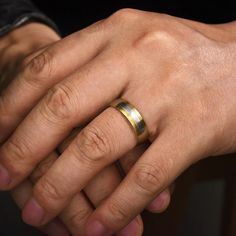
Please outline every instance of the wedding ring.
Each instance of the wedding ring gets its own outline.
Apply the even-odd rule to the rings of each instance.
[[[117,99],[110,104],[111,106],[112,107],[119,111],[128,121],[129,123],[132,127],[135,132],[138,143],[140,143],[144,141],[148,138],[148,131],[144,120],[142,116],[138,110],[131,104],[127,101],[121,98],[119,99]]]

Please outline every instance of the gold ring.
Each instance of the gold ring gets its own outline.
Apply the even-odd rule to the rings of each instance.
[[[110,106],[114,108],[123,114],[124,117],[128,120],[130,125],[131,125],[135,132],[138,143],[140,143],[144,141],[148,138],[148,131],[144,120],[142,116],[138,110],[131,104],[127,101],[121,98],[119,99],[117,99],[110,104]]]

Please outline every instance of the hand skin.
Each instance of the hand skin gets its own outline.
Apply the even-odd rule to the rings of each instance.
[[[0,65],[2,73],[1,72],[0,88],[2,92],[1,101],[3,100],[7,84],[11,89],[11,84],[14,80],[22,82],[21,76],[25,66],[45,49],[53,44],[60,39],[56,33],[45,25],[37,23],[30,23],[14,30],[10,33],[0,39],[0,50],[1,60]],[[63,211],[60,215],[60,219],[53,220],[46,225],[38,228],[47,234],[56,236],[68,235],[69,231],[74,235],[84,235],[85,226],[86,220],[92,212],[91,201],[95,207],[114,190],[120,182],[121,179],[117,171],[116,167],[113,165],[108,167],[97,176],[90,183],[84,190],[87,196],[83,196],[83,193],[78,193]],[[53,152],[38,165],[28,180],[26,180],[15,188],[12,192],[12,194],[18,206],[22,208],[28,199],[32,191],[33,184],[44,174],[58,157],[57,153]],[[9,100],[11,105],[1,106],[1,117],[6,116],[6,118],[1,120],[1,135],[6,139],[14,130],[27,114],[27,104],[22,103],[18,106],[13,102],[19,99],[16,95]],[[167,208],[170,201],[170,190],[166,189],[146,208],[153,212],[162,212]],[[120,161],[123,168],[127,172],[147,147],[145,144],[135,148],[125,155]],[[141,235],[143,226],[139,215],[136,220],[117,235],[131,234],[130,232],[135,231],[137,235]],[[59,149],[64,150],[78,131],[77,131],[61,144]],[[9,111],[13,104],[20,110]],[[14,95],[15,90],[7,90]],[[19,117],[12,122],[11,117],[15,117]],[[37,35],[40,30],[40,37]],[[86,201],[89,197],[90,202]],[[18,86],[22,84],[16,83]],[[36,104],[37,98],[34,100]],[[7,121],[7,123],[2,122]]]
[[[40,49],[50,45],[50,44],[54,43],[60,39],[60,38],[52,29],[47,26],[43,24],[37,23],[29,23],[17,28],[6,35],[0,38],[0,53],[1,57],[0,66],[1,70],[0,85],[0,91],[4,90],[5,88],[11,81],[19,72],[22,68],[23,60],[28,56],[33,53],[36,55]]]
[[[72,235],[85,235],[85,229],[86,221],[92,213],[93,209],[104,199],[111,193],[118,184],[119,179],[115,173],[117,173],[115,166],[110,166],[103,171],[100,175],[96,176],[84,190],[87,194],[87,198],[83,196],[83,193],[78,193],[64,210],[60,213],[59,220],[55,220],[48,225],[38,228],[49,235],[55,236],[70,235],[62,227],[60,220],[65,224]],[[40,164],[33,172],[29,180],[23,182],[12,191],[13,197],[19,207],[22,208],[27,201],[31,194],[33,185],[37,182],[40,177],[45,174],[50,167],[51,167],[58,157],[55,152],[43,161]],[[124,160],[129,160],[129,164],[124,162],[121,160],[122,165],[127,173],[131,163],[131,166],[146,148],[144,145],[141,145],[131,152],[133,153],[127,154],[124,158]],[[135,235],[142,235],[143,227],[141,217],[139,216],[130,224],[124,229],[130,234],[130,232],[135,232]],[[159,207],[156,203],[156,212],[165,210],[168,205],[168,197],[170,193],[164,193],[164,202],[161,194],[159,197]],[[68,144],[60,146],[60,151],[64,150]],[[121,230],[117,235],[123,235]],[[89,202],[85,199],[90,198]]]
[[[36,54],[43,48],[55,42],[60,38],[52,29],[48,27],[43,24],[37,23],[27,23],[21,27],[17,28],[6,35],[0,38],[0,54],[1,58],[0,65],[1,72],[0,81],[0,92],[2,93],[4,90],[13,80],[22,69],[24,58],[33,56],[31,54]],[[40,230],[47,234],[51,233],[51,231],[59,233],[58,235],[68,232],[65,226],[64,226],[59,222],[54,220],[48,224],[47,227],[41,228]],[[13,190],[11,194],[17,192],[16,203],[22,207],[22,195],[24,199],[24,197],[30,194],[25,187],[26,184],[21,184],[25,188],[20,191],[20,197],[17,190],[20,186]],[[14,130],[5,129],[5,136]],[[1,131],[3,131],[3,127],[1,127]],[[41,34],[37,33],[41,31]]]
[[[117,186],[120,180],[115,173],[117,173],[115,166],[110,166],[103,171],[91,181],[89,185],[83,190],[90,199],[90,202],[87,202],[82,193],[78,193],[64,210],[60,214],[59,219],[54,220],[48,224],[38,228],[49,236],[64,236],[68,235],[68,231],[64,228],[66,227],[72,235],[85,235],[85,230],[86,222],[93,210],[91,203],[92,202],[95,207],[102,201],[112,193]],[[51,155],[39,164],[30,177],[30,179],[25,181],[16,187],[12,192],[13,197],[18,206],[22,209],[24,205],[27,201],[31,194],[33,185],[43,176],[54,163],[58,157],[57,153],[52,153]],[[136,147],[130,152],[125,155],[120,161],[121,164],[126,174],[132,166],[146,149],[148,145],[145,143]],[[167,189],[160,194],[147,208],[149,211],[159,213],[163,211],[168,207],[170,200],[170,195],[173,190],[173,186],[171,189]],[[124,229],[117,233],[118,236],[127,235],[142,235],[143,229],[142,221],[140,215],[133,221],[124,228]],[[63,152],[73,139],[77,132],[70,135],[70,137],[62,143],[59,148],[60,152]],[[66,225],[64,226],[61,221]]]
[[[32,192],[32,198],[24,205],[23,219],[30,224],[37,226],[43,225],[60,213],[77,192],[82,190],[100,171],[136,146],[136,138],[128,123],[120,113],[108,105],[116,98],[122,97],[134,104],[144,117],[150,134],[149,139],[152,143],[131,169],[128,174],[113,194],[99,205],[89,219],[87,225],[86,236],[110,235],[118,231],[129,222],[181,173],[192,164],[208,156],[228,153],[236,151],[236,106],[235,95],[236,91],[235,42],[235,23],[220,25],[209,25],[160,14],[127,9],[123,9],[104,20],[64,39],[50,47],[29,63],[22,75],[31,84],[36,86],[28,92],[26,83],[17,84],[20,80],[15,80],[5,92],[3,99],[9,110],[13,109],[8,102],[12,99],[11,89],[18,95],[20,90],[25,92],[13,105],[19,104],[28,97],[28,107],[34,107],[0,149],[1,163],[1,189],[11,189],[28,176],[38,163],[53,150],[71,131],[74,127],[81,127],[86,121],[91,120],[62,154],[45,175],[37,182]],[[34,104],[50,86],[51,88],[35,107]],[[73,68],[79,68],[68,76],[64,75]],[[37,75],[37,79],[29,74]],[[57,65],[63,65],[63,69]]]

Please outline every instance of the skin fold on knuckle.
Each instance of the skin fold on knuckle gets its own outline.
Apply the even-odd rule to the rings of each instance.
[[[47,79],[51,77],[53,70],[52,71],[53,65],[53,56],[50,52],[45,50],[45,51],[41,53],[33,58],[27,63],[28,62],[26,60],[27,65],[25,68],[32,76],[33,77],[38,76],[41,78],[47,78]]]
[[[110,153],[111,155],[111,146],[109,141],[107,137],[104,133],[100,128],[94,126],[90,126],[82,130],[75,140],[75,149],[77,149],[78,153],[82,155],[82,160],[79,160],[89,164],[93,163],[91,164],[100,163],[102,160],[103,162]]]
[[[34,190],[33,191],[33,195],[37,200],[42,207],[48,212],[56,212],[58,209],[58,203],[63,202],[61,201],[65,200],[65,196],[64,195],[66,187],[62,185],[59,186],[55,184],[51,178],[45,176],[39,180],[35,186]]]
[[[92,212],[88,211],[89,210],[82,207],[80,209],[78,208],[75,213],[71,214],[66,221],[69,226],[74,229],[74,231],[80,230],[80,232],[82,228],[85,228],[85,225],[91,213]],[[77,231],[78,235],[81,235],[78,233]]]
[[[146,163],[141,165],[135,170],[133,174],[135,183],[138,188],[138,191],[143,194],[150,196],[155,196],[158,190],[159,190],[164,186],[167,181],[168,176],[167,171],[164,167],[158,167],[151,164]]]
[[[35,164],[31,161],[26,159],[31,153],[30,147],[29,146],[26,141],[22,138],[19,141],[19,139],[15,137],[13,138],[12,136],[12,138],[8,140],[4,146],[1,149],[2,162],[14,177],[16,179],[22,177],[27,169],[34,165]]]
[[[46,173],[56,160],[56,157],[51,155],[52,156],[50,156],[42,161],[43,162],[40,162],[33,172],[30,177],[30,180],[34,183],[35,183]]]
[[[104,223],[109,227],[112,229],[113,227],[115,230],[118,225],[122,225],[128,220],[127,217],[129,217],[127,211],[124,209],[126,209],[126,205],[125,203],[121,203],[121,199],[119,202],[114,200],[108,204],[106,208],[107,215],[106,219]]]
[[[41,110],[39,110],[46,120],[50,122],[50,123],[61,124],[65,123],[65,121],[70,120],[72,117],[72,103],[73,105],[72,98],[72,91],[70,87],[65,85],[57,85],[50,90],[43,101],[42,105],[39,109]]]

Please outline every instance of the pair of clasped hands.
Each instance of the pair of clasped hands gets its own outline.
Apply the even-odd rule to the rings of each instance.
[[[53,236],[75,235],[98,236],[115,234],[131,236],[142,235],[143,225],[139,213],[145,208],[153,212],[163,212],[170,202],[171,186],[175,179],[186,169],[194,163],[204,158],[234,152],[236,147],[236,23],[210,25],[161,14],[128,9],[122,9],[105,19],[67,37],[62,39],[50,28],[40,23],[29,23],[14,30],[0,39],[1,71],[2,90],[0,100],[0,190],[11,190],[15,201],[22,210],[22,217],[25,222],[36,227]],[[111,102],[121,97],[133,104],[143,117],[149,132],[148,139],[138,145],[134,131],[121,113],[110,106]],[[118,159],[127,176],[122,179],[115,163]]]

